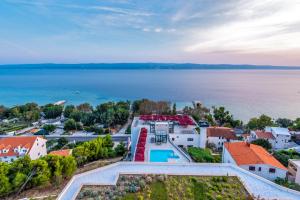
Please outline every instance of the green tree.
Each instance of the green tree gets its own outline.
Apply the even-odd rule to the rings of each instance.
[[[45,114],[45,118],[49,119],[53,119],[61,116],[61,115],[63,111],[63,106],[59,105],[48,104],[43,107],[43,113]]]
[[[172,112],[173,115],[176,115],[177,114],[176,103],[173,103]]]
[[[70,119],[74,119],[76,122],[80,122],[83,115],[83,113],[77,110],[76,110],[72,112],[69,117]]]
[[[12,184],[13,188],[16,190],[20,188],[25,182],[27,178],[28,177],[24,174],[20,172],[17,172],[17,173],[13,179]]]
[[[61,183],[63,178],[62,172],[63,168],[63,165],[61,163],[61,156],[53,155],[48,155],[43,158],[48,164],[48,166],[50,170],[51,175],[50,175],[52,182],[53,183],[57,185]]]
[[[247,125],[248,129],[252,130],[256,130],[256,129],[260,130],[264,130],[266,126],[273,126],[274,124],[274,123],[271,117],[268,116],[263,114],[264,115],[262,115],[258,118],[251,118],[249,121]]]
[[[65,178],[70,178],[74,173],[76,171],[77,165],[75,158],[72,156],[65,156],[67,157],[62,157],[61,163],[62,165],[62,173],[64,177]]]
[[[231,122],[233,119],[233,118],[229,111],[225,110],[225,107],[218,107],[220,108],[214,107],[213,110],[213,114],[214,118],[221,127],[223,124]]]
[[[48,164],[45,160],[41,159],[36,159],[38,160],[32,160],[31,163],[31,168],[33,172],[34,170],[34,174],[30,182],[32,186],[41,186],[48,185],[50,180],[51,174],[51,169],[50,169]]]
[[[77,106],[77,110],[81,112],[92,112],[93,111],[93,107],[88,103],[84,103],[82,104],[81,104]]]
[[[116,149],[114,149],[117,156],[123,156],[125,154],[126,150],[126,148],[123,142],[119,143],[115,148]]]
[[[250,143],[261,146],[267,150],[268,150],[272,149],[272,145],[271,144],[268,140],[262,139],[257,139],[253,141]]]
[[[74,105],[67,105],[64,110],[64,117],[69,118],[70,114],[76,110],[74,109],[76,109]]]
[[[10,165],[4,162],[0,162],[0,196],[2,196],[9,193],[11,191],[12,187],[10,182],[9,181],[8,174],[10,170]]]
[[[77,130],[77,124],[75,120],[73,119],[68,119],[64,124],[64,130],[68,131]]]
[[[289,119],[285,118],[278,118],[275,123],[280,127],[288,128],[289,127],[293,125],[293,121]]]
[[[45,124],[43,127],[43,128],[47,133],[51,133],[51,132],[55,131],[56,127],[55,125],[49,124]]]
[[[0,119],[3,119],[8,117],[9,113],[9,109],[2,105],[0,105]]]

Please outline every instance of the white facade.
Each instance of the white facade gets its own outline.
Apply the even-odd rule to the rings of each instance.
[[[211,143],[215,145],[217,149],[219,149],[223,148],[223,144],[226,142],[235,142],[239,140],[237,140],[227,139],[221,136],[217,137],[207,137],[207,143]]]
[[[259,138],[256,133],[255,131],[251,131],[250,133],[249,142],[251,142],[257,139],[264,139],[268,141],[272,146],[272,148],[276,149],[275,148],[276,142],[275,138]]]
[[[238,166],[248,171],[257,175],[265,178],[269,180],[275,180],[277,177],[284,178],[286,177],[287,171],[267,164],[250,164],[246,165],[240,165]],[[223,148],[222,161],[224,163],[231,163],[237,165],[235,161],[231,155],[226,148]]]
[[[175,145],[185,147],[199,147],[200,145],[200,134],[179,134],[173,133],[175,134],[169,134],[170,139]]]
[[[37,141],[36,139],[32,147],[28,153],[29,157],[33,160],[37,159],[43,156],[47,155],[46,142],[48,140],[43,139],[39,137],[37,137]]]
[[[289,159],[288,170],[288,178],[292,181],[298,184],[300,184],[300,160],[291,159],[290,161]]]
[[[285,149],[289,147],[289,145],[291,138],[291,134],[290,134],[288,129],[287,128],[273,127],[266,127],[265,131],[271,132],[275,138],[275,142],[273,148],[276,149]]]

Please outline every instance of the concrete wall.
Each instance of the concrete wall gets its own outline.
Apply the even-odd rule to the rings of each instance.
[[[269,165],[263,164],[257,164],[253,165],[244,165],[238,166],[248,171],[257,175],[273,181],[274,180],[278,177],[282,178],[286,178],[286,175],[287,171],[279,168],[274,167]],[[276,170],[275,173],[270,173],[269,170],[270,168],[274,168]],[[251,171],[249,170],[249,166],[253,166],[255,167],[255,171]],[[259,170],[260,167],[260,172]]]
[[[186,147],[190,145],[190,146],[199,147],[200,145],[200,134],[169,134],[170,139],[176,146],[182,145]],[[192,139],[194,141],[188,141],[188,139]]]
[[[37,138],[28,154],[32,160],[34,160],[46,155],[47,155],[46,142],[46,140],[41,138]]]

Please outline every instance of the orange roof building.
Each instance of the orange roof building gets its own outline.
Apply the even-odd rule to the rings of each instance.
[[[48,154],[53,155],[64,156],[68,156],[72,154],[72,149],[64,149],[62,150],[52,151]]]
[[[276,179],[278,177],[285,178],[287,170],[288,169],[284,166],[269,153],[262,147],[257,145],[252,144],[245,142],[236,142],[232,143],[225,143],[224,146],[222,160],[226,163],[232,163],[238,165],[238,166],[256,174],[266,178],[272,180]]]
[[[34,136],[17,136],[13,137],[9,137],[1,139],[0,140],[0,161],[7,162],[11,162],[20,157],[27,155],[32,159],[36,159],[47,154],[46,147],[46,140],[40,137]]]

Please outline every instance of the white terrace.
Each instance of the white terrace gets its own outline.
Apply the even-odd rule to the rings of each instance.
[[[83,185],[116,185],[118,178],[120,174],[157,174],[180,175],[195,175],[218,176],[237,176],[242,182],[249,193],[257,197],[268,199],[300,200],[300,192],[295,191],[287,188],[282,187],[274,183],[256,175],[231,164],[224,163],[220,164],[200,163],[152,163],[120,162],[114,164],[93,170],[73,177],[59,196],[57,200],[68,200],[75,199],[80,190]]]

